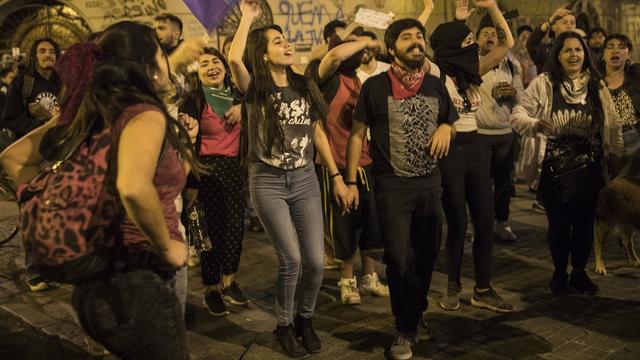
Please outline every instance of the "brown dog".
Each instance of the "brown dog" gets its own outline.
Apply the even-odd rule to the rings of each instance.
[[[636,176],[619,176],[614,179],[600,192],[598,205],[596,213],[595,231],[594,236],[595,268],[596,272],[600,274],[606,274],[606,268],[603,260],[602,247],[603,242],[609,238],[617,234],[622,235],[621,243],[631,263],[636,266],[640,266],[640,259],[636,253],[634,247],[633,236],[635,232],[640,232],[640,178]]]

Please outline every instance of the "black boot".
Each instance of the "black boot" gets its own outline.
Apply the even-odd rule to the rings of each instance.
[[[309,353],[317,353],[321,351],[321,342],[313,327],[312,321],[311,317],[307,319],[297,315],[294,322],[296,334],[302,338],[302,343]]]
[[[591,281],[584,269],[579,269],[581,270],[574,269],[571,273],[569,284],[578,291],[584,294],[589,295],[595,295],[599,291],[599,287]]]
[[[294,328],[293,324],[286,326],[280,326],[279,324],[274,332],[277,339],[284,352],[289,356],[295,358],[305,358],[309,356],[309,354],[298,338],[294,332]]]
[[[554,294],[559,295],[567,293],[567,275],[566,270],[558,270],[554,270],[552,279],[549,284],[549,287]]]

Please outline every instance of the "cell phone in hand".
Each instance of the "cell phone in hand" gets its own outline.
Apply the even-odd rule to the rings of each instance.
[[[509,20],[514,19],[519,17],[519,11],[516,9],[502,13],[505,19],[505,20]]]

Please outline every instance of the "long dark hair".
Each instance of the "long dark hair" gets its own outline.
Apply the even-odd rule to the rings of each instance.
[[[604,85],[602,77],[593,61],[587,44],[580,34],[571,31],[561,33],[555,40],[547,61],[549,65],[549,73],[554,91],[558,91],[562,83],[567,77],[559,60],[559,56],[566,40],[571,39],[577,39],[580,43],[583,49],[584,59],[581,71],[590,71],[590,78],[588,84],[588,96],[592,104],[594,119],[602,124],[604,117],[599,91]]]
[[[225,69],[224,86],[234,88],[234,85],[231,76],[231,71],[227,61],[223,54],[217,49],[212,47],[207,47],[203,49],[203,54],[211,55],[217,57],[222,63]],[[199,72],[194,72],[188,81],[190,82],[191,96],[204,98],[201,87],[202,83],[199,78]]]
[[[96,63],[93,76],[74,118],[63,130],[56,144],[61,146],[68,140],[87,131],[88,127],[97,124],[112,125],[128,106],[141,103],[149,104],[161,109],[167,121],[166,139],[178,152],[182,159],[191,165],[193,171],[199,173],[204,169],[193,156],[188,133],[168,112],[163,101],[155,89],[152,77],[158,66],[156,59],[157,50],[161,48],[154,30],[147,26],[131,21],[122,21],[110,26],[102,33],[97,41],[97,45],[101,50],[103,55]]]
[[[282,29],[278,26],[273,24],[268,26],[256,29],[249,34],[243,60],[252,77],[252,81],[246,95],[245,101],[254,107],[256,122],[249,125],[245,107],[243,110],[243,132],[241,151],[243,162],[247,164],[249,133],[245,130],[251,131],[251,138],[258,141],[258,148],[265,158],[270,158],[274,148],[284,153],[284,134],[279,122],[278,110],[271,98],[275,85],[272,76],[264,56],[267,51],[268,41],[266,35],[267,31],[272,29],[282,33]],[[316,84],[308,78],[293,71],[291,67],[287,67],[286,72],[288,84],[295,92],[308,101],[311,107],[311,112],[325,120],[327,112],[327,106]]]
[[[583,49],[584,57],[584,61],[582,67],[582,71],[590,70],[591,75],[591,79],[599,82],[602,78],[594,63],[589,51],[589,48],[586,42],[578,33],[571,31],[560,34],[555,40],[547,61],[549,65],[549,71],[553,83],[562,82],[566,77],[563,67],[559,60],[559,56],[566,40],[571,39],[577,39],[580,43]]]
[[[630,60],[628,60],[624,67],[624,72],[625,78],[629,80],[635,89],[640,89],[640,64],[631,64]],[[624,44],[628,48],[630,55],[633,51],[633,44],[629,37],[623,34],[615,33],[617,34],[611,34],[607,36],[603,46],[605,49],[610,41],[614,40],[618,40]],[[600,68],[603,75],[606,75],[606,65],[603,57],[600,66]]]
[[[37,66],[38,62],[37,57],[37,49],[39,45],[45,42],[51,44],[54,49],[56,56],[56,61],[60,60],[61,54],[61,50],[58,44],[53,39],[49,38],[41,38],[34,41],[31,47],[28,59],[27,60],[26,73],[34,77],[37,73]],[[52,77],[53,76],[54,81],[58,79],[57,75],[54,70]]]

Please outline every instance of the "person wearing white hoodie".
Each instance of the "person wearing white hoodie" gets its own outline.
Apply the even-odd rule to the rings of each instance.
[[[494,235],[503,241],[514,242],[517,238],[508,224],[510,201],[513,191],[511,180],[514,162],[513,142],[515,141],[514,134],[509,121],[512,110],[524,89],[521,73],[521,66],[519,62],[507,54],[496,67],[482,76],[482,83],[479,88],[481,99],[481,105],[475,115],[482,150],[489,163],[491,176],[493,181],[494,203],[494,215],[496,223],[494,230]],[[476,34],[481,56],[488,54],[499,42],[496,29],[491,22],[480,27]]]

